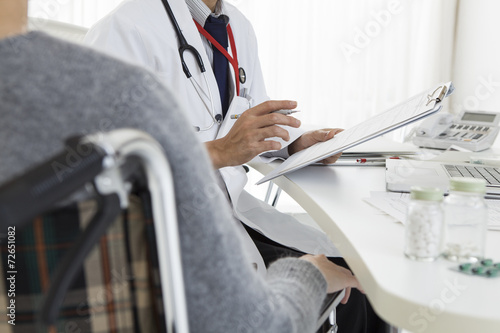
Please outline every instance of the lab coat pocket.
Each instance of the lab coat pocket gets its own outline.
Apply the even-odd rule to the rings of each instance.
[[[235,96],[232,101],[230,105],[226,115],[217,135],[217,139],[221,138],[227,135],[227,134],[234,124],[235,120],[233,116],[239,115],[250,108],[250,103],[248,99],[239,96]]]

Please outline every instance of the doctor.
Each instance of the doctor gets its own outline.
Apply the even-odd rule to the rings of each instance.
[[[87,44],[125,60],[145,67],[156,73],[162,82],[174,90],[200,140],[205,143],[214,166],[219,171],[222,189],[232,204],[235,219],[242,230],[240,222],[280,244],[307,253],[340,256],[326,235],[302,224],[289,215],[283,214],[243,190],[248,178],[242,165],[261,153],[271,150],[278,151],[260,156],[265,162],[277,157],[285,157],[314,143],[332,138],[338,130],[304,133],[297,129],[301,122],[291,116],[270,112],[282,109],[294,109],[297,103],[291,101],[268,101],[259,61],[256,38],[249,22],[235,7],[216,0],[206,0],[207,6],[201,1],[169,0],[128,0],[91,28],[85,39]],[[219,92],[219,84],[211,67],[216,53],[206,38],[209,34],[202,28],[213,11],[227,26],[228,53],[226,94]],[[245,247],[259,272],[265,272],[265,265],[251,238],[247,234]],[[190,78],[184,72],[179,53],[181,37],[176,29],[176,24],[189,45],[184,48],[195,48],[182,53]],[[198,55],[206,71],[202,73],[198,61]],[[335,156],[326,161],[332,164],[339,156]],[[173,13],[175,21],[168,14],[169,9]],[[197,209],[194,205],[185,209]]]
[[[232,205],[235,223],[244,236],[244,247],[254,265],[261,274],[265,274],[265,266],[261,252],[267,263],[278,257],[295,254],[287,250],[292,249],[311,254],[326,254],[333,261],[341,265],[345,264],[340,255],[326,235],[313,228],[303,225],[291,216],[282,213],[244,191],[247,178],[242,165],[257,156],[266,162],[278,157],[285,158],[294,153],[321,141],[330,140],[339,130],[320,130],[304,133],[298,129],[300,122],[293,117],[270,112],[283,109],[288,110],[297,107],[294,101],[270,101],[267,95],[259,61],[256,37],[249,21],[233,6],[221,0],[139,0],[126,0],[107,16],[92,27],[86,37],[86,44],[130,62],[146,67],[156,74],[163,83],[171,88],[187,112],[187,116],[200,140],[205,144],[220,181],[220,188]],[[385,324],[376,315],[363,294],[353,291],[349,303],[338,307],[338,323],[344,332],[385,332]],[[186,213],[198,208],[195,203],[189,207],[180,208]],[[218,25],[223,25],[222,38],[218,38],[221,32],[212,28]],[[334,163],[339,156],[333,156],[324,163]],[[225,58],[227,62],[221,65],[221,57]],[[206,190],[208,196],[213,189]]]

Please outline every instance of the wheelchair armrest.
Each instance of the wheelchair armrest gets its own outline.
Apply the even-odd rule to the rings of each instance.
[[[316,330],[318,330],[329,317],[332,312],[337,306],[343,298],[345,294],[345,290],[343,290],[333,293],[327,294],[320,309],[320,315],[318,320],[318,324]]]

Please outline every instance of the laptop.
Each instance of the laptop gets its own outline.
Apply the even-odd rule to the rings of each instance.
[[[449,189],[449,177],[466,177],[481,178],[486,180],[486,195],[490,198],[500,199],[500,167],[475,164],[465,163],[457,163],[426,161],[410,160],[394,160],[388,159],[386,162],[386,187],[388,191],[399,192],[410,192],[411,186],[428,186],[441,188],[446,194]]]

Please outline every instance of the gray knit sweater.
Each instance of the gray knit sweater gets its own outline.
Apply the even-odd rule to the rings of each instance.
[[[141,129],[152,135],[163,147],[172,166],[175,179],[176,199],[180,208],[178,214],[191,332],[313,332],[319,308],[326,291],[326,283],[320,272],[309,262],[296,259],[281,259],[271,266],[265,280],[255,274],[239,243],[238,232],[233,224],[228,206],[221,193],[214,193],[215,181],[206,152],[198,142],[174,98],[151,74],[141,69],[127,65],[93,51],[59,41],[41,33],[33,33],[0,40],[0,184],[61,150],[65,137],[126,127]]]

